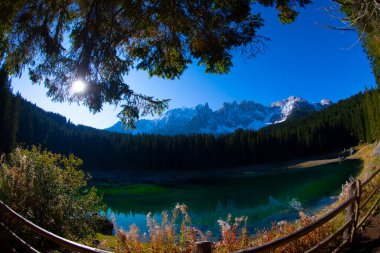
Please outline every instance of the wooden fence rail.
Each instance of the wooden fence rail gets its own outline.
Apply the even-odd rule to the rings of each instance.
[[[334,218],[345,209],[346,215],[345,223],[334,233],[329,236],[321,242],[306,251],[307,253],[316,252],[337,239],[340,235],[343,238],[341,244],[332,252],[339,252],[351,243],[356,232],[365,222],[371,214],[377,207],[380,200],[379,196],[369,210],[359,222],[361,212],[369,201],[374,197],[380,188],[377,184],[374,189],[362,203],[361,200],[363,189],[379,174],[380,169],[376,169],[378,170],[374,173],[362,183],[358,180],[349,184],[347,199],[337,207],[326,214],[319,218],[309,225],[298,230],[290,234],[274,240],[268,243],[259,246],[241,250],[234,252],[238,253],[269,252],[298,239],[328,222]],[[110,252],[86,246],[69,240],[56,235],[34,224],[20,215],[0,201],[0,242],[3,242],[3,247],[11,252],[27,252],[38,253],[38,251],[28,244],[7,227],[7,220],[4,219],[5,215],[11,219],[18,222],[22,226],[31,230],[45,239],[62,247],[76,252],[87,253],[110,253]],[[195,253],[210,253],[212,250],[212,242],[204,241],[196,243]]]
[[[33,231],[39,235],[47,240],[52,242],[62,247],[76,252],[85,253],[110,253],[110,252],[94,248],[74,242],[54,234],[40,227],[28,220],[23,217],[10,208],[1,201],[0,202],[0,222],[1,220],[0,226],[1,232],[4,233],[4,232],[11,236],[11,243],[15,245],[9,245],[9,247],[13,247],[16,252],[39,252],[27,244],[22,246],[25,242],[13,233],[6,225],[7,221],[3,219],[5,213],[14,221],[18,221],[18,225],[19,224]]]

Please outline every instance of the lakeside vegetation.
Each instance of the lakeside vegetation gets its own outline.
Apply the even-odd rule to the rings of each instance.
[[[53,233],[75,241],[81,241],[95,235],[96,232],[103,230],[102,225],[106,224],[106,219],[98,214],[105,208],[101,197],[94,187],[88,187],[87,183],[90,178],[80,168],[82,164],[81,160],[71,155],[67,157],[44,150],[39,147],[34,146],[29,149],[17,148],[7,156],[2,156],[0,163],[0,200],[22,216],[34,223],[42,227],[46,228]],[[48,249],[51,245],[37,236],[29,233],[18,227],[17,222],[9,225],[13,227],[16,231],[24,236],[31,238],[33,244]]]
[[[351,177],[355,177],[362,168],[362,162],[358,160],[349,160],[305,169],[289,169],[284,165],[274,165],[265,172],[257,173],[247,173],[239,172],[223,175],[223,173],[204,176],[196,179],[163,183],[138,184],[134,183],[114,183],[110,182],[95,184],[108,206],[107,217],[114,215],[118,226],[128,227],[132,222],[141,228],[141,233],[147,232],[145,214],[151,211],[156,218],[164,210],[169,210],[177,203],[186,203],[189,207],[189,214],[192,218],[193,225],[204,231],[211,230],[214,237],[220,236],[220,230],[216,221],[221,217],[225,217],[229,214],[236,216],[245,215],[249,221],[247,228],[250,233],[254,233],[256,228],[270,227],[272,221],[276,221],[284,219],[293,220],[298,218],[298,210],[302,208],[307,210],[306,214],[312,214],[334,201],[341,190],[341,186]]]
[[[148,234],[142,234],[136,225],[131,225],[127,230],[116,228],[116,241],[103,237],[105,248],[115,250],[121,252],[192,252],[196,239],[201,240],[210,239],[210,234],[200,230],[192,226],[187,207],[183,205],[177,205],[173,210],[172,216],[166,212],[162,213],[162,222],[160,223],[153,219],[150,213],[147,215],[149,230]],[[273,223],[272,228],[256,230],[255,234],[249,234],[247,228],[249,221],[246,217],[235,217],[229,216],[224,220],[218,220],[221,233],[221,237],[216,240],[214,237],[213,252],[221,252],[225,253],[249,247],[261,245],[288,234],[308,225],[312,222],[340,204],[347,198],[347,192],[348,182],[342,186],[342,191],[337,201],[323,209],[315,215],[309,216],[301,211],[299,219],[293,222],[284,220]],[[304,251],[318,243],[332,233],[336,232],[339,227],[345,222],[345,211],[331,221],[293,242],[279,248],[274,252],[284,252],[295,253]],[[364,166],[357,178],[363,180],[380,167],[380,155],[374,155],[374,149],[376,144],[362,145],[358,147],[358,152],[349,158],[352,159],[362,159],[364,162]],[[380,182],[379,174],[362,195],[364,200],[368,195]],[[369,210],[376,199],[376,197],[363,208],[363,213]],[[178,213],[182,214],[177,223],[174,223],[178,217]],[[186,237],[186,243],[180,240]],[[329,252],[329,248],[325,248],[325,252]],[[175,219],[170,219],[173,215]]]

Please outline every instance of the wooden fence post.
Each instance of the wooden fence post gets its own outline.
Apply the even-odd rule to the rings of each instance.
[[[353,230],[351,234],[351,242],[353,241],[356,235],[357,226],[360,216],[360,200],[362,192],[361,182],[359,179],[356,182],[356,204],[354,218],[353,226]]]
[[[195,253],[211,253],[212,251],[212,243],[208,241],[202,241],[200,242],[196,242]]]
[[[346,217],[345,221],[347,222],[354,218],[355,204],[356,201],[353,201],[346,209]],[[348,187],[348,190],[347,199],[349,199],[356,195],[356,182],[352,182]],[[347,230],[344,234],[343,237],[344,241],[349,240],[351,243],[351,236],[352,228],[355,226],[349,226]]]

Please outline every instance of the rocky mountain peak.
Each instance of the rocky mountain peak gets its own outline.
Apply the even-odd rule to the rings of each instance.
[[[310,113],[324,109],[332,104],[330,100],[326,99],[322,99],[320,103],[310,103],[301,97],[291,96],[285,99],[271,103],[269,107],[252,101],[230,102],[225,102],[220,109],[214,111],[209,107],[208,103],[198,105],[192,108],[185,107],[173,109],[168,111],[159,118],[151,120],[139,120],[136,124],[137,130],[126,130],[122,128],[120,122],[105,130],[117,132],[137,134],[141,133],[170,135],[181,134],[204,133],[213,134],[224,134],[234,132],[237,128],[257,130],[269,124],[275,124],[283,122],[290,118],[301,117]]]

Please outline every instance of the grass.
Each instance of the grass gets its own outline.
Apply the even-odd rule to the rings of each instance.
[[[192,252],[195,247],[195,242],[201,240],[209,240],[213,235],[209,232],[203,232],[192,226],[190,217],[188,215],[186,206],[177,204],[171,213],[161,212],[162,220],[159,224],[150,213],[147,216],[147,221],[149,232],[145,234],[141,234],[139,228],[132,224],[128,230],[123,230],[116,227],[116,236],[111,236],[97,235],[101,248],[119,252],[126,252],[130,253],[135,252],[150,252],[154,253],[165,252],[177,253],[182,252]],[[294,222],[282,221],[273,224],[270,229],[258,230],[256,234],[252,236],[247,234],[247,217],[237,217],[233,218],[230,214],[225,220],[218,220],[222,236],[213,242],[213,252],[220,253],[230,252],[249,247],[258,246],[293,232],[311,223],[316,219],[335,207],[347,198],[347,183],[343,188],[338,201],[323,210],[315,216],[308,216],[302,212],[300,214],[300,219]],[[275,252],[285,252],[292,253],[305,251],[321,241],[340,227],[345,222],[345,213],[343,212],[331,221],[302,237],[292,242],[277,249]],[[373,152],[375,145],[363,145],[358,147],[359,151],[349,159],[362,159],[364,162],[364,166],[358,177],[362,181],[380,166],[380,157],[374,157]],[[126,186],[115,189],[107,189],[111,191],[140,194],[166,191],[164,187],[140,184]],[[377,176],[363,193],[362,200],[366,199],[371,190],[380,183],[380,176]],[[371,207],[378,194],[363,208],[363,214]]]
[[[105,250],[114,251],[118,250],[117,249],[116,247],[117,243],[117,239],[115,236],[111,235],[106,235],[99,233],[98,232],[95,236],[95,241],[96,239],[99,243],[97,246],[97,248]]]

